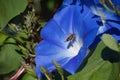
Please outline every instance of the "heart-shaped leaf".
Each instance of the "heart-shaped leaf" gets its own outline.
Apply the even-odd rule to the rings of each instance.
[[[4,28],[10,19],[11,19],[17,15],[18,15],[25,10],[25,9],[27,5],[27,0],[0,0],[0,30]]]
[[[120,52],[118,45],[118,43],[116,41],[111,35],[107,34],[103,34],[102,39],[102,40],[106,46],[113,50]]]
[[[4,44],[0,46],[0,74],[4,74],[9,73],[12,71],[13,71],[17,70],[20,65],[21,60],[22,62],[22,56],[21,58],[20,54],[18,54],[16,50],[19,50],[19,48],[15,43],[13,39],[8,39]]]

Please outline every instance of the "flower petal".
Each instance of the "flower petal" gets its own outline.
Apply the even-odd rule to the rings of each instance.
[[[100,26],[98,31],[97,34],[98,35],[103,33],[111,28],[111,27],[107,25],[102,25],[104,26]]]
[[[56,20],[51,19],[53,20],[51,20],[45,25],[41,31],[41,36],[43,39],[48,41],[58,46],[64,47],[65,46],[61,46],[62,43],[63,45],[66,40],[66,36],[67,37],[60,27],[59,26],[55,21]]]
[[[63,3],[65,5],[69,5],[75,0],[64,0]]]
[[[69,49],[55,45],[52,43],[45,40],[42,41],[37,45],[35,49],[36,53],[36,56],[52,56],[56,55],[56,59],[58,55],[58,57],[62,57],[66,56],[64,57],[68,56],[69,58]],[[61,43],[61,45],[62,45],[62,44]]]
[[[78,68],[81,64],[85,57],[87,52],[87,48],[83,47],[82,47],[77,56],[73,57],[67,64],[63,66],[64,69],[73,74],[75,73]]]
[[[36,64],[36,71],[39,77],[41,76],[41,73],[39,67],[40,69],[40,65],[45,67],[46,68],[51,71],[55,69],[54,64],[53,66],[52,60],[54,60],[58,62],[61,66],[65,65],[72,57],[72,56],[68,54],[71,53],[67,50],[53,44],[44,40],[40,42],[36,48],[36,56],[35,60]]]
[[[85,41],[83,43],[85,44],[82,46],[87,47],[89,47],[93,42],[95,40],[96,34],[98,30],[96,29],[90,29],[92,30],[87,33],[86,34],[83,41]]]
[[[77,4],[80,4],[80,0],[64,0],[63,4],[66,5],[70,5],[75,4],[73,5]]]
[[[62,9],[62,10],[57,12],[54,16],[53,18],[59,26],[60,28],[61,26],[61,28],[66,35],[71,35],[69,34],[73,33],[73,26],[72,25],[73,21],[72,23],[73,19],[74,13],[73,15],[75,7],[76,6],[72,5],[67,7],[66,7]]]
[[[74,22],[73,20],[74,32],[75,34],[79,35],[79,38],[83,40],[84,46],[86,46],[86,47],[90,45],[94,40],[97,33],[97,31],[99,27],[97,23],[95,18],[93,18],[94,15],[92,13],[87,7],[84,7],[84,11],[81,13],[80,14],[79,7],[76,7],[74,13],[74,19],[73,17]]]
[[[109,20],[109,22],[108,20],[106,24],[110,26],[112,29],[112,27],[116,28],[120,30],[120,19],[119,21]]]
[[[120,17],[115,13],[110,12],[108,11],[103,7],[95,6],[97,7],[93,7],[91,8],[94,14],[99,16],[103,16],[105,20],[110,20],[119,21],[120,19]]]

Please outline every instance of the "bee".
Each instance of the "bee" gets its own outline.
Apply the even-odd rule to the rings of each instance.
[[[66,40],[66,41],[70,41],[74,39],[75,38],[75,34],[71,34]]]

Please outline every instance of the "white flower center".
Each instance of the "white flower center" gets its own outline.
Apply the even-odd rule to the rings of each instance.
[[[84,43],[80,40],[76,38],[75,39],[72,43],[71,40],[68,44],[69,48],[68,46],[68,50],[69,54],[68,53],[69,57],[73,57],[77,55],[78,55],[79,51],[81,48],[83,44]],[[70,43],[70,47],[69,45]]]

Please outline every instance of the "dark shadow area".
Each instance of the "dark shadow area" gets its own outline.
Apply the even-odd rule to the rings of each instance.
[[[52,18],[53,15],[57,10],[60,6],[62,4],[63,0],[42,0],[40,1],[41,7],[41,11],[40,15],[42,19],[46,20],[50,20],[48,19]],[[48,4],[49,1],[54,2],[54,8],[51,10],[49,9]]]
[[[55,76],[51,77],[54,79],[52,80],[62,80],[60,74],[59,75],[57,70],[56,70],[51,73]],[[70,73],[64,70],[63,69],[64,74],[63,72],[64,80],[67,80],[67,76],[72,75]]]
[[[111,63],[118,62],[120,61],[120,56],[118,52],[112,50],[107,47],[105,48],[104,49],[102,52],[101,56],[103,59],[104,60],[110,61]]]

